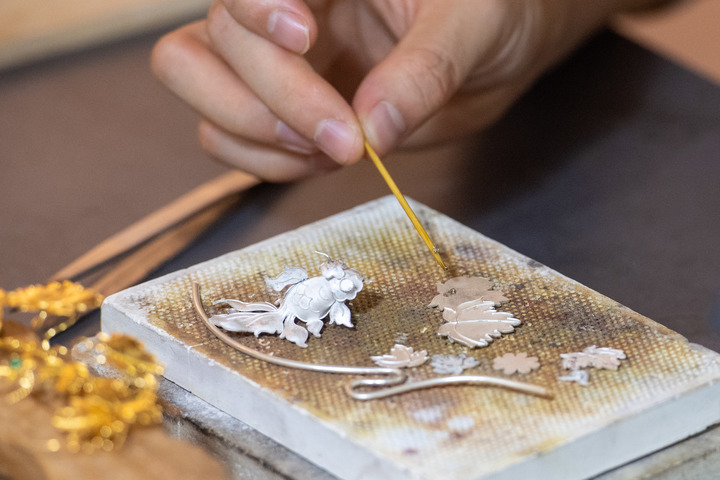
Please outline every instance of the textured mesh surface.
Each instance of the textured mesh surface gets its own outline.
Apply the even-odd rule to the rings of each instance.
[[[149,324],[170,334],[198,352],[234,370],[345,433],[346,437],[413,472],[419,478],[473,478],[502,468],[532,454],[542,453],[720,376],[718,354],[689,345],[682,336],[428,208],[416,204],[416,211],[452,269],[446,273],[438,267],[394,200],[388,197],[119,294],[112,302],[139,305]],[[506,353],[525,352],[540,359],[540,370],[511,378],[544,386],[555,394],[553,401],[494,388],[463,386],[431,389],[378,401],[358,402],[347,396],[342,388],[349,377],[289,370],[252,359],[217,341],[196,317],[190,301],[192,282],[200,283],[206,311],[213,313],[213,301],[222,298],[275,302],[280,296],[267,288],[263,277],[278,275],[285,265],[304,267],[312,277],[323,260],[314,250],[324,251],[365,275],[365,289],[350,303],[355,329],[326,324],[321,338],[309,337],[307,350],[273,336],[237,335],[238,339],[260,351],[308,362],[372,366],[370,356],[388,353],[399,337],[416,350],[427,350],[429,354],[466,354],[480,360],[480,365],[467,373],[504,376],[491,368],[493,359]],[[514,333],[495,340],[489,347],[472,350],[436,335],[443,314],[427,306],[436,293],[436,283],[458,275],[481,275],[491,280],[510,301],[499,308],[524,321]],[[581,351],[592,344],[625,350],[627,357],[617,371],[591,369],[591,384],[586,387],[556,380],[567,373],[561,366],[560,354]],[[437,376],[428,364],[411,371],[412,381]]]

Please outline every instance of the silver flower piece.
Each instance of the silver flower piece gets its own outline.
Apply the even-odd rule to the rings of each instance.
[[[447,374],[460,375],[464,370],[475,367],[479,365],[479,361],[473,357],[468,357],[464,354],[456,355],[438,355],[432,355],[431,365],[436,373]]]
[[[396,344],[391,350],[390,354],[378,356],[372,356],[371,358],[375,363],[381,367],[394,368],[407,368],[419,366],[426,362],[428,358],[427,351],[423,350],[416,353],[413,348],[400,344]]]
[[[516,373],[525,374],[537,369],[540,365],[537,357],[528,357],[528,354],[524,352],[517,353],[519,354],[507,353],[500,357],[496,357],[493,362],[493,369],[498,370],[502,370],[505,374],[510,375]]]
[[[330,322],[352,328],[351,313],[345,302],[354,299],[363,286],[363,277],[359,272],[348,267],[344,262],[332,260],[328,256],[328,261],[320,266],[321,276],[310,278],[304,269],[297,267],[286,267],[278,277],[265,279],[268,286],[278,292],[289,286],[278,307],[267,302],[247,303],[239,300],[227,299],[218,300],[214,304],[226,304],[230,307],[226,313],[213,315],[210,320],[213,324],[228,331],[239,332],[249,332],[258,336],[262,333],[277,334],[301,347],[307,347],[308,331],[318,338],[324,324],[323,319],[329,315]],[[306,327],[295,324],[296,319],[305,322]]]

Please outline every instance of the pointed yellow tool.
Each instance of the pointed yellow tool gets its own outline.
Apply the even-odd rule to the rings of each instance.
[[[443,269],[447,270],[447,267],[439,254],[438,250],[434,245],[432,241],[408,203],[400,191],[387,170],[374,150],[365,139],[364,145],[368,155],[376,167],[395,196],[405,212],[425,243],[427,247],[437,262]]]

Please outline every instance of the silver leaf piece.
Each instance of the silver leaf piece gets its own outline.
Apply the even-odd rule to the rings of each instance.
[[[414,352],[413,348],[400,344],[396,344],[391,350],[390,354],[378,356],[372,356],[371,358],[378,366],[389,368],[406,368],[419,366],[426,362],[428,357],[425,350]]]
[[[443,317],[447,322],[438,329],[438,335],[444,336],[470,347],[484,347],[490,344],[494,338],[498,338],[505,334],[514,332],[514,327],[520,325],[521,321],[509,313],[495,311],[492,301],[477,300],[459,305],[455,311],[448,308],[444,310]]]
[[[439,295],[435,296],[429,305],[437,307],[443,311],[443,318],[446,322],[438,329],[438,335],[443,336],[472,348],[477,347],[484,347],[490,344],[494,339],[513,332],[515,327],[521,324],[520,320],[514,317],[509,313],[496,311],[495,307],[508,300],[500,292],[492,290],[492,282],[482,277],[455,277],[443,283],[437,283]]]

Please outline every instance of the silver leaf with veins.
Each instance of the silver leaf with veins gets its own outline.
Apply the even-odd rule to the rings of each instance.
[[[371,358],[378,366],[389,368],[406,368],[419,366],[427,361],[427,352],[424,350],[418,352],[414,352],[413,348],[400,344],[396,344],[391,350],[390,354],[378,356],[372,356]]]

